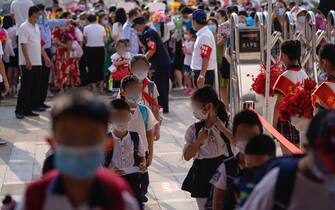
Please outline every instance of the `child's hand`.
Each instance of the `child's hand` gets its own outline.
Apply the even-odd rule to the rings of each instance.
[[[143,161],[139,164],[139,168],[140,172],[144,172],[147,168],[146,165],[146,161],[145,160]]]
[[[214,125],[218,130],[222,132],[226,130],[225,124],[218,118],[217,117],[216,123],[215,121]]]
[[[151,153],[149,153],[146,159],[146,166],[149,167],[152,163],[153,158],[153,154]]]
[[[117,175],[122,176],[124,175],[124,171],[117,168],[113,168],[113,170]]]
[[[200,144],[201,145],[203,145],[208,138],[208,131],[204,128],[202,128],[199,132],[197,140]]]

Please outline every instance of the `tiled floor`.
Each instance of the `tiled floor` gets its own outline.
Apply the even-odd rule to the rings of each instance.
[[[161,140],[155,143],[154,160],[149,172],[150,176],[149,202],[146,205],[146,209],[157,210],[180,210],[190,210],[197,209],[194,199],[190,198],[189,194],[179,189],[191,163],[182,160],[183,137],[187,126],[193,122],[192,115],[189,108],[188,100],[172,100],[170,106],[172,112],[164,117],[161,135]],[[15,199],[20,199],[26,183],[40,176],[41,165],[45,156],[48,146],[45,141],[48,134],[50,124],[48,113],[44,113],[38,118],[29,118],[19,121],[14,118],[14,108],[11,103],[0,106],[0,137],[8,141],[8,145],[0,148],[0,198],[8,193],[14,195]]]

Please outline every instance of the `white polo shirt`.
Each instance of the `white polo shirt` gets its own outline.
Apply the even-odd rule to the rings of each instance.
[[[86,39],[86,47],[104,47],[105,44],[104,39],[105,35],[106,37],[106,32],[104,28],[104,27],[97,23],[92,23],[84,27],[83,32],[83,34]]]
[[[41,41],[40,30],[37,24],[33,25],[32,25],[28,20],[23,23],[22,24],[18,30],[19,40],[19,65],[25,65],[26,63],[25,58],[22,51],[22,47],[21,44],[26,44],[29,58],[32,65],[33,66],[40,66],[42,65],[41,54]]]
[[[139,172],[139,167],[135,166],[134,151],[134,146],[133,141],[129,132],[128,133],[123,139],[118,138],[114,133],[112,133],[113,141],[114,139],[113,150],[113,156],[111,162],[109,166],[111,168],[117,168],[121,170],[123,170],[125,175]],[[143,157],[145,157],[145,150],[140,135],[139,137],[139,138],[138,156]]]
[[[33,1],[31,0],[14,0],[11,4],[10,9],[10,13],[15,15],[14,16],[17,28],[19,28],[20,27],[22,23],[26,21],[28,17],[28,12],[30,7],[34,5]]]
[[[146,106],[148,115],[147,118],[147,128],[145,125],[144,119],[140,110],[139,106],[136,106],[138,107],[134,110],[133,111],[131,119],[129,123],[129,131],[137,132],[140,136],[142,140],[144,147],[146,153],[148,150],[148,143],[147,139],[146,132],[149,131],[153,130],[155,126],[158,122],[152,112],[148,107],[147,108]]]
[[[216,56],[216,46],[215,39],[213,34],[208,27],[209,26],[206,26],[202,28],[196,33],[197,37],[194,46],[193,55],[192,53],[191,68],[193,70],[201,70],[203,58],[205,57],[209,58],[209,61],[207,70],[215,70],[216,68],[217,63]]]

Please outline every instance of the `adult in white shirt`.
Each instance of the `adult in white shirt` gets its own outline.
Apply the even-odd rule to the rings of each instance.
[[[42,66],[42,62],[41,53],[42,55],[41,42],[40,31],[38,26],[36,22],[38,18],[42,15],[42,11],[37,6],[33,6],[29,8],[29,19],[22,24],[18,30],[19,42],[19,64],[21,67],[22,73],[21,82],[21,86],[18,97],[17,102],[16,111],[15,111],[17,119],[22,119],[26,116],[38,116],[38,114],[32,112],[33,108],[33,105],[37,102],[39,94],[39,81],[38,77],[40,73]]]
[[[215,39],[213,34],[207,26],[207,15],[204,10],[199,9],[194,11],[192,15],[192,23],[193,27],[197,32],[197,38],[195,42],[191,63],[191,68],[194,72],[197,88],[202,88],[205,84],[209,85],[214,86],[216,64],[217,66],[216,46]]]
[[[278,198],[275,199],[276,186],[278,186],[278,177],[280,173],[280,167],[276,167],[269,172],[255,188],[246,202],[242,209],[249,210],[264,210],[273,209],[274,205],[281,208],[277,208],[275,209],[298,210],[316,210],[314,209],[331,210],[335,208],[335,187],[334,183],[335,177],[335,134],[334,132],[335,112],[329,110],[318,113],[312,121],[307,132],[308,144],[304,145],[306,149],[306,155],[299,160],[298,159],[296,173],[290,172],[289,177],[293,178],[293,184],[282,187],[286,189],[291,187],[290,201],[286,204],[279,201]],[[283,193],[290,193],[289,192],[280,192]]]
[[[86,48],[86,54],[88,71],[89,81],[92,87],[92,91],[95,92],[98,84],[100,87],[100,92],[103,92],[103,81],[104,77],[103,68],[105,60],[105,47],[106,32],[103,26],[97,23],[97,16],[92,14],[87,17],[89,24],[83,28],[83,32]]]
[[[115,13],[115,17],[114,22],[112,28],[112,37],[115,42],[123,37],[123,25],[126,23],[127,19],[127,15],[124,9],[122,8],[118,8]]]
[[[24,21],[28,18],[28,11],[30,7],[34,5],[33,1],[31,0],[14,0],[11,4],[10,9],[10,13],[14,16],[17,28],[19,28]]]

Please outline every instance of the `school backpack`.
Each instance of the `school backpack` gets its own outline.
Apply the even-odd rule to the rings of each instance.
[[[100,168],[96,172],[95,176],[96,180],[97,188],[93,194],[98,196],[95,197],[97,198],[93,198],[93,203],[98,206],[105,210],[122,210],[126,207],[122,195],[123,192],[128,192],[133,195],[132,191],[125,181],[120,177],[114,174],[114,173],[107,169]],[[25,205],[24,210],[43,210],[49,191],[50,186],[59,176],[59,170],[53,170],[45,175],[40,179],[28,185],[25,195]]]
[[[145,105],[139,104],[138,107],[139,105],[139,109],[141,114],[144,121],[145,128],[147,131],[148,125],[148,121],[149,115],[147,107]]]
[[[279,167],[279,171],[277,179],[275,186],[274,197],[274,205],[272,210],[285,210],[289,206],[291,197],[293,191],[297,173],[298,165],[299,161],[303,155],[295,155],[288,157],[282,157],[274,158],[268,161],[254,171],[253,176],[250,182],[243,184],[239,184],[239,179],[235,184],[240,191],[240,201],[239,206],[242,207],[256,186],[268,172],[277,167]]]
[[[139,150],[139,140],[140,142],[139,134],[136,132],[129,132],[131,139],[133,142],[134,160],[135,161],[134,165],[137,166],[139,165],[140,161],[139,154],[138,156]],[[103,166],[108,168],[112,160],[114,151],[113,148],[112,149],[107,151],[105,155],[105,160]],[[110,136],[111,136],[111,134],[107,134]]]

